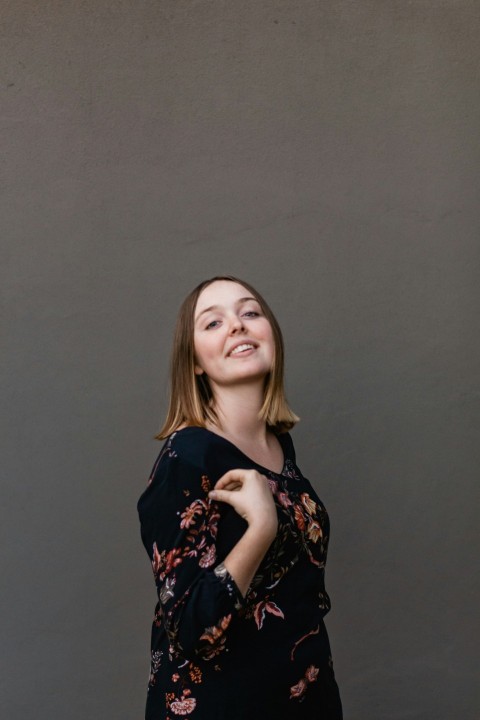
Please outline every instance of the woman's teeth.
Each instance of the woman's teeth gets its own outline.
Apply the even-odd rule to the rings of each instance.
[[[233,350],[231,351],[230,355],[238,354],[239,353],[248,349],[254,349],[254,346],[253,346],[249,344],[244,344],[237,347]]]

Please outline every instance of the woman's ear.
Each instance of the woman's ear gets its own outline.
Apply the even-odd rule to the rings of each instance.
[[[204,371],[200,366],[196,365],[194,367],[194,371],[196,375],[201,375],[205,372]]]

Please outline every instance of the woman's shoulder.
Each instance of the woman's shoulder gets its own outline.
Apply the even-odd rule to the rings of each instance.
[[[195,467],[205,472],[214,472],[228,449],[225,445],[220,442],[221,438],[203,427],[182,425],[175,429],[165,440],[160,453],[160,458],[176,458],[182,464]]]
[[[138,502],[137,507],[142,516],[149,513],[152,508],[156,512],[160,502],[163,507],[177,506],[196,497],[204,497],[206,484],[215,477],[209,465],[207,444],[202,433],[198,432],[201,428],[188,427],[176,430],[166,437],[159,451],[148,479],[147,485]]]

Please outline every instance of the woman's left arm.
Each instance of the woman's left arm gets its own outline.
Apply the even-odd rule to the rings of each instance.
[[[223,649],[226,639],[225,632],[237,613],[245,604],[244,598],[230,573],[217,556],[217,533],[220,516],[219,505],[207,496],[212,484],[206,474],[199,468],[177,456],[165,453],[156,464],[148,487],[138,503],[142,539],[152,564],[159,599],[158,622],[163,622],[170,644],[171,654],[188,659],[198,656],[204,659],[211,659]]]

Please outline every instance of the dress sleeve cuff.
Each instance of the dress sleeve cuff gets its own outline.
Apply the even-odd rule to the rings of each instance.
[[[213,570],[214,573],[224,585],[229,595],[234,601],[234,607],[238,610],[246,606],[246,601],[232,576],[225,566],[223,562],[220,562]]]

